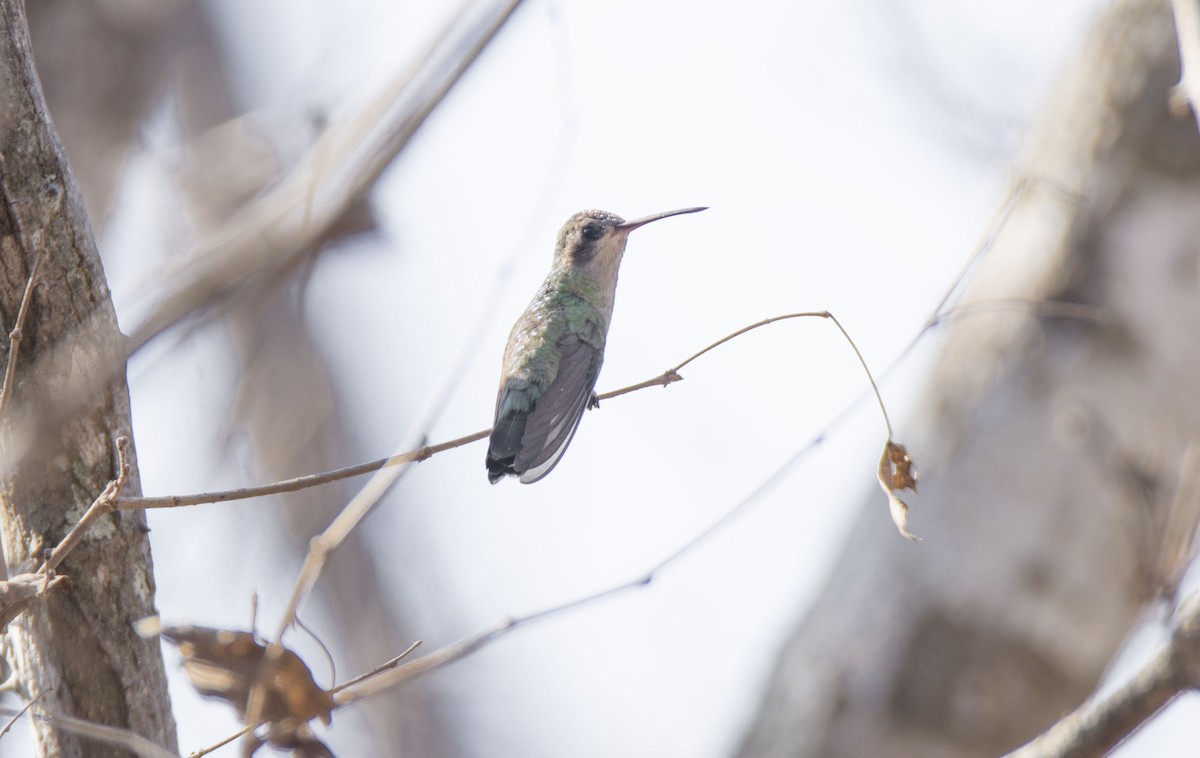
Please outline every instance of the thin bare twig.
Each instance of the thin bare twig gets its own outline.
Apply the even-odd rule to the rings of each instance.
[[[61,729],[90,739],[114,745],[118,745],[143,758],[179,758],[175,754],[152,742],[145,737],[129,730],[48,712],[43,707],[39,706],[29,711],[30,718],[48,722]],[[0,713],[11,715],[18,713],[17,709],[0,707]]]
[[[25,323],[40,269],[47,255],[43,242],[42,230],[38,229],[30,236],[36,253],[13,327],[10,333],[10,345],[3,386],[0,390],[0,419],[3,419],[12,395],[16,367]]]
[[[329,692],[333,694],[354,686],[363,681],[373,678],[381,673],[395,668],[400,662],[411,654],[416,648],[422,644],[422,640],[417,640],[399,654],[388,661],[365,673],[351,679],[330,689]]]
[[[227,502],[299,490],[377,471],[385,466],[424,460],[437,453],[486,438],[490,433],[490,429],[435,445],[421,447],[406,453],[320,473],[298,477],[273,483],[230,490],[180,496],[140,497],[118,498],[117,508],[121,510],[131,510],[180,507],[211,503]]]
[[[19,719],[46,693],[44,692],[39,692],[23,706],[20,710],[16,711],[0,730],[0,738],[7,734]]]
[[[887,428],[888,439],[892,439],[892,427],[878,387],[860,351],[845,329],[835,316],[828,311],[811,311],[794,313],[768,318],[742,328],[724,337],[701,350],[667,372],[664,377],[669,374],[677,376],[679,371],[693,361],[717,347],[752,330],[783,320],[810,317],[817,317],[831,320],[837,327],[853,350],[866,374],[879,405]]]
[[[123,510],[182,507],[209,503],[226,502],[299,490],[379,470],[386,467],[423,461],[438,453],[487,438],[492,430],[486,429],[442,443],[422,446],[384,458],[334,470],[257,486],[189,495],[118,498],[117,508]],[[762,320],[725,336],[692,355],[674,367],[651,379],[598,395],[597,399],[602,401],[652,387],[665,387],[684,378],[678,372],[703,355],[745,333],[779,321],[805,317],[817,317],[831,319],[849,342],[865,371],[880,406],[890,437],[892,428],[874,379],[857,347],[836,318],[826,311],[787,314]]]
[[[1033,180],[1023,174],[1011,186],[1004,201],[994,214],[983,236],[967,260],[954,278],[941,299],[932,311],[926,326],[915,338],[914,342],[934,325],[948,303],[959,289],[969,273],[976,264],[994,245],[1018,205],[1033,184]]]
[[[201,749],[190,754],[188,758],[201,758],[235,741],[241,737],[249,735],[261,724],[247,724],[237,731],[218,742],[205,748]]]
[[[83,538],[87,531],[98,518],[117,509],[116,504],[117,497],[124,486],[130,473],[130,465],[127,459],[129,441],[127,437],[121,436],[116,441],[119,469],[117,478],[110,481],[85,512],[78,522],[53,550],[50,555],[38,570],[39,573],[49,576]]]
[[[1074,303],[1032,300],[1021,298],[1006,298],[961,304],[946,309],[935,315],[930,323],[930,327],[936,326],[950,318],[989,312],[1012,311],[1023,311],[1045,318],[1060,318],[1103,323],[1108,319],[1108,314],[1101,308]]]

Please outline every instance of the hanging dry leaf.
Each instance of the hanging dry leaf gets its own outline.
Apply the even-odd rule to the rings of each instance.
[[[908,531],[908,505],[895,494],[906,489],[916,492],[917,474],[912,460],[904,446],[888,438],[878,466],[877,478],[888,499],[892,520],[902,535],[908,539],[917,541],[921,539]]]
[[[308,730],[307,721],[319,717],[324,724],[330,723],[333,706],[332,695],[316,684],[308,667],[295,653],[286,648],[275,662],[268,659],[266,646],[255,639],[253,633],[192,626],[162,626],[155,616],[138,622],[137,630],[144,638],[158,634],[177,645],[184,658],[183,667],[193,685],[201,694],[227,700],[244,722],[251,692],[261,681],[263,702],[258,718],[268,723],[267,741],[279,748],[294,749],[296,756],[321,756],[329,752]]]

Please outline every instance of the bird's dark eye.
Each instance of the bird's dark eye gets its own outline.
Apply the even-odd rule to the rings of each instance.
[[[604,233],[604,229],[600,224],[594,223],[589,223],[582,228],[582,236],[589,241],[595,241],[600,239]]]

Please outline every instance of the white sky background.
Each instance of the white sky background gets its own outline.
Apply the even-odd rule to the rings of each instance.
[[[391,451],[473,324],[504,262],[516,255],[498,307],[432,437],[436,442],[490,426],[500,358],[509,329],[548,269],[555,232],[571,212],[594,206],[632,217],[683,206],[710,205],[712,210],[651,225],[631,235],[599,391],[647,379],[730,331],[769,315],[828,308],[839,316],[876,372],[885,368],[919,328],[974,245],[1006,192],[1023,131],[1098,4],[1092,0],[1042,2],[699,3],[529,0],[380,183],[372,197],[381,233],[323,254],[309,291],[308,316],[333,365],[350,428],[376,457]],[[635,577],[731,507],[825,426],[866,385],[852,354],[830,323],[813,320],[769,326],[690,365],[681,384],[619,398],[588,414],[560,466],[539,485],[487,484],[481,443],[443,454],[417,466],[365,525],[395,574],[418,577],[427,650],[510,615],[535,610]],[[722,756],[732,751],[759,695],[778,645],[820,585],[872,480],[884,431],[872,404],[861,408],[760,504],[643,589],[522,631],[421,683],[457,697],[456,724],[473,756]],[[396,72],[441,24],[449,3],[213,0],[241,96],[279,121],[359,103]],[[201,491],[256,481],[226,437],[231,375],[224,334],[210,329],[169,352],[166,338],[131,367],[135,427],[146,494]],[[261,593],[260,625],[273,629],[295,573],[256,553],[272,542],[261,504],[150,513],[161,612],[169,622],[243,627],[252,589]],[[151,145],[128,172],[130,204],[115,218],[103,246],[123,328],[137,323],[128,305],[177,232],[147,220],[168,214],[160,145]],[[177,675],[172,690],[185,755],[237,729],[223,704],[200,700]],[[883,390],[900,439],[931,341]],[[1164,721],[1123,749],[1121,755],[1185,755]],[[329,742],[353,756],[353,715],[338,713]],[[320,658],[305,652],[319,679],[327,677]]]

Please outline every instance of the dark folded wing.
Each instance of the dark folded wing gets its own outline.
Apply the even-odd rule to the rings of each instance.
[[[525,420],[520,449],[514,460],[513,469],[523,483],[537,482],[551,471],[569,444],[593,391],[602,364],[602,351],[580,338],[577,334],[569,332],[556,343],[561,356],[558,373],[546,392],[540,397]]]
[[[498,399],[496,416],[490,437],[486,460],[489,481],[494,484],[501,480],[505,475],[513,475],[517,473],[513,467],[516,456],[520,451],[521,439],[524,433],[526,420],[534,402],[534,395],[527,381],[518,385],[510,381],[501,388]]]

